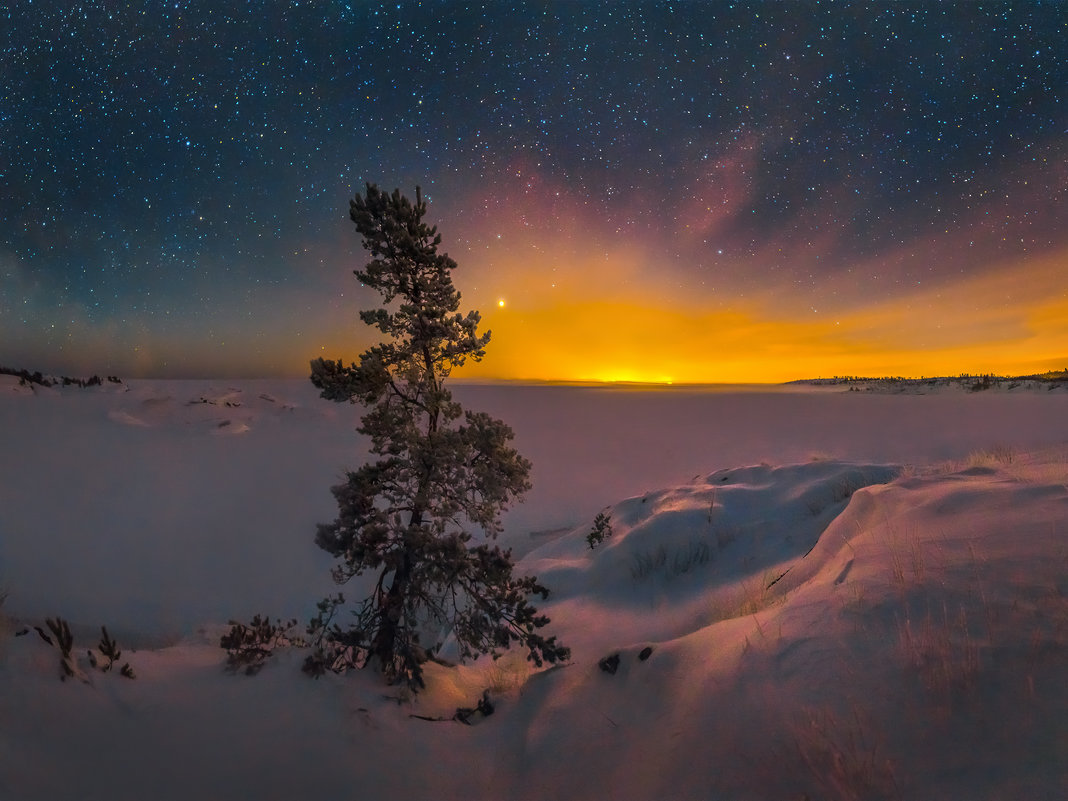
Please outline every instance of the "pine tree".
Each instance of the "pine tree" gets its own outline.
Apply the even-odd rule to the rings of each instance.
[[[327,625],[343,598],[325,600],[309,631],[321,645],[311,671],[344,663],[376,665],[390,681],[405,681],[414,691],[423,685],[421,663],[451,629],[463,658],[500,651],[516,642],[528,648],[528,658],[538,665],[566,660],[570,650],[537,632],[549,622],[528,600],[531,595],[549,595],[534,577],[514,577],[511,555],[492,542],[501,530],[500,514],[529,488],[529,463],[510,446],[512,430],[500,420],[461,408],[444,384],[454,368],[483,357],[490,333],[478,334],[479,312],[458,313],[461,298],[450,277],[457,264],[438,249],[442,239],[436,228],[423,222],[426,206],[417,187],[415,204],[397,190],[390,195],[370,184],[350,202],[350,215],[372,260],[355,274],[364,285],[381,293],[383,307],[360,312],[360,318],[389,338],[363,353],[358,364],[319,359],[311,362],[311,379],[324,398],[361,404],[367,410],[357,430],[369,438],[374,460],[347,474],[347,481],[332,489],[340,511],[334,523],[318,525],[317,544],[340,560],[332,574],[339,585],[365,573],[376,577],[369,595],[355,606],[352,626]],[[428,643],[420,641],[436,625]]]

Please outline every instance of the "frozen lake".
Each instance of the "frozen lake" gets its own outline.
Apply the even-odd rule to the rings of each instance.
[[[8,379],[0,396],[1,506],[5,511],[0,553],[0,585],[11,591],[8,610],[40,616],[76,604],[89,616],[182,633],[198,623],[273,608],[281,614],[305,615],[311,600],[329,591],[329,558],[312,544],[316,523],[332,520],[336,511],[329,487],[366,457],[364,441],[354,432],[360,409],[321,400],[309,381],[133,381],[126,387],[27,391]],[[584,524],[606,505],[720,469],[765,463],[776,465],[830,458],[878,463],[921,464],[964,458],[973,450],[1002,446],[1031,450],[1068,441],[1068,398],[1058,393],[889,395],[791,388],[654,389],[462,384],[453,387],[461,404],[500,417],[514,427],[517,449],[533,463],[531,493],[505,516],[504,540],[520,557],[537,541],[529,535]],[[133,578],[114,579],[134,564]]]

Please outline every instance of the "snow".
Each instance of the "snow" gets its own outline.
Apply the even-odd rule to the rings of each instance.
[[[739,390],[459,385],[458,400],[511,423],[519,450],[534,463],[534,490],[506,516],[503,540],[552,593],[539,607],[573,653],[570,664],[540,671],[514,653],[455,667],[427,665],[428,689],[410,703],[369,673],[306,679],[299,649],[278,654],[254,677],[228,674],[218,640],[229,619],[311,617],[317,600],[332,591],[329,557],[313,545],[315,524],[335,516],[329,487],[366,456],[355,407],[321,401],[308,381],[145,381],[85,388],[27,388],[0,375],[1,506],[0,589],[6,591],[0,645],[0,798],[614,798],[1064,798],[1068,787],[1068,420],[1063,393],[1025,387],[986,392],[860,393],[802,386]],[[58,614],[71,622],[78,662],[89,681],[59,681],[59,654],[32,630]],[[86,653],[98,640],[105,624],[138,676],[133,680],[91,669]],[[459,706],[471,707],[487,688],[496,712],[470,726],[448,720]],[[591,550],[586,536],[601,510],[611,517],[612,534]],[[619,670],[610,675],[597,663],[617,653]]]

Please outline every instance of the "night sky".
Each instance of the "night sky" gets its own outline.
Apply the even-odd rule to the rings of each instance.
[[[18,0],[0,11],[0,364],[79,375],[168,376],[306,375],[309,358],[355,357],[375,336],[356,316],[375,301],[351,274],[366,261],[347,203],[369,181],[410,194],[420,185],[458,268],[453,281],[494,334],[486,360],[461,377],[667,381],[773,381],[838,374],[907,375],[1041,371],[1068,367],[1068,10],[1064,3],[908,3],[544,2],[524,4],[269,2],[76,3]]]

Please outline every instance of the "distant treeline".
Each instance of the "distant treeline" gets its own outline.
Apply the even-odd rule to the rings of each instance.
[[[118,384],[124,383],[118,376],[108,376],[104,379],[95,374],[86,379],[63,376],[58,377],[46,376],[39,371],[30,372],[29,370],[12,368],[0,366],[0,374],[17,376],[20,380],[20,385],[39,385],[44,387],[61,386],[68,386],[89,387],[102,385],[105,381]]]
[[[980,391],[1008,383],[1011,390],[1024,381],[1031,381],[1053,385],[1068,383],[1068,370],[1018,376],[1002,376],[994,374],[981,374],[975,375],[964,373],[955,376],[909,378],[897,376],[871,377],[855,376],[836,376],[832,378],[821,378],[800,382],[818,385],[831,385],[861,383],[867,382],[871,383],[900,384],[913,386],[920,385],[958,384],[967,387],[973,391]]]

